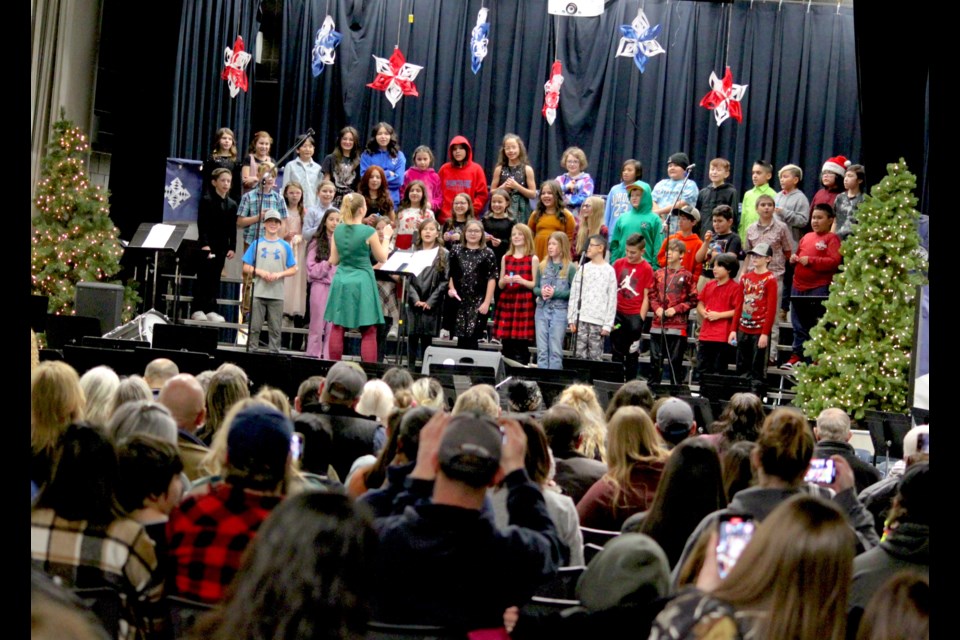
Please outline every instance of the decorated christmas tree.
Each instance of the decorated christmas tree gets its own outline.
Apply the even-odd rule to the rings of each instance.
[[[76,284],[80,282],[109,282],[120,270],[119,261],[123,251],[118,239],[119,233],[109,215],[108,191],[90,182],[86,169],[90,146],[84,133],[68,121],[62,119],[54,124],[52,138],[43,162],[34,204],[39,214],[33,219],[32,250],[32,291],[49,297],[48,312],[72,315]],[[139,299],[133,284],[125,284],[123,318],[125,322],[132,317]]]
[[[899,162],[887,165],[887,174],[856,209],[853,233],[842,244],[843,263],[830,288],[825,313],[805,344],[804,351],[813,364],[797,366],[795,403],[808,415],[815,416],[824,408],[839,407],[859,420],[867,409],[903,413],[911,407],[908,379],[913,336],[917,286],[925,281],[926,262],[919,253],[917,200],[912,193],[917,182],[901,158]]]

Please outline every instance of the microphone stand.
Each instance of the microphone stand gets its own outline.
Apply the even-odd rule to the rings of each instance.
[[[254,235],[254,267],[257,260],[257,254],[260,237],[260,233],[263,214],[263,198],[266,178],[269,173],[265,173],[258,183],[258,218],[255,224]],[[248,337],[246,345],[246,352],[250,353],[251,347],[251,341],[255,339],[259,346],[259,335],[255,337],[252,334],[252,319],[253,315],[252,310],[256,279],[255,276],[251,279],[250,294],[251,304],[251,309],[248,321]],[[314,134],[314,130],[310,127],[304,134],[300,135],[294,145],[288,149],[280,159],[275,162],[274,168],[279,174],[279,168],[282,162],[288,158],[293,152],[299,148],[306,138]]]
[[[576,331],[573,334],[573,349],[574,357],[576,357],[576,350],[578,342],[579,330],[579,320],[582,301],[582,296],[583,284],[585,276],[584,271],[586,252],[586,247],[581,255],[579,262],[580,282],[577,301],[577,306],[575,324]]]

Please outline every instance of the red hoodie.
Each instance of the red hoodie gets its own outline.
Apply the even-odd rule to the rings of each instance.
[[[472,198],[475,216],[479,217],[480,212],[486,203],[488,192],[487,182],[483,168],[477,163],[472,161],[472,147],[466,138],[458,135],[452,139],[448,148],[448,161],[439,169],[439,174],[443,198],[438,220],[442,225],[452,216],[452,206],[454,197],[460,193],[466,193]],[[457,167],[452,159],[452,146],[456,144],[464,144],[467,149],[467,155],[463,167]]]

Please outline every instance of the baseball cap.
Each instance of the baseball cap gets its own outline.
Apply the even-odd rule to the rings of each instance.
[[[628,185],[627,185],[626,189],[628,193],[632,191],[637,190],[643,192],[643,187],[638,184],[632,183]]]
[[[479,488],[489,484],[499,468],[501,453],[502,434],[496,422],[489,416],[468,412],[454,416],[447,427],[440,444],[438,455],[441,470],[450,478],[461,481],[472,487]]]
[[[322,394],[335,400],[342,401],[350,401],[359,397],[367,380],[366,374],[359,366],[352,363],[340,361],[333,365],[326,375],[324,388]]]
[[[640,605],[651,602],[667,594],[670,588],[670,578],[669,563],[665,553],[656,541],[643,533],[623,533],[608,541],[583,572],[576,585],[576,594],[583,606],[592,611],[601,611],[625,605]]]
[[[261,405],[255,405],[243,409],[236,414],[227,434],[227,454],[230,465],[238,469],[255,470],[269,469],[277,471],[281,477],[290,449],[293,426],[289,418],[274,407]]]
[[[267,209],[264,213],[264,222],[269,220],[273,220],[282,221],[282,217],[278,211],[274,209]]]
[[[678,437],[687,435],[694,421],[693,411],[689,404],[678,398],[668,398],[656,412],[656,422],[661,432],[666,435]]]
[[[772,250],[768,243],[759,243],[746,253],[766,257],[772,257]]]
[[[688,204],[682,207],[677,207],[673,210],[689,216],[694,219],[694,223],[700,223],[701,215],[698,209],[696,209],[693,205]]]

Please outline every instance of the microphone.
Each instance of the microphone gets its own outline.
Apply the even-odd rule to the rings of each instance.
[[[313,128],[308,128],[307,132],[303,134],[303,136],[304,138],[315,134],[315,132]]]
[[[583,253],[582,251],[579,261],[579,266],[584,266],[587,255],[586,257],[586,251],[584,251]]]
[[[697,164],[689,164],[686,170],[687,174],[688,173],[697,166],[695,165]]]

